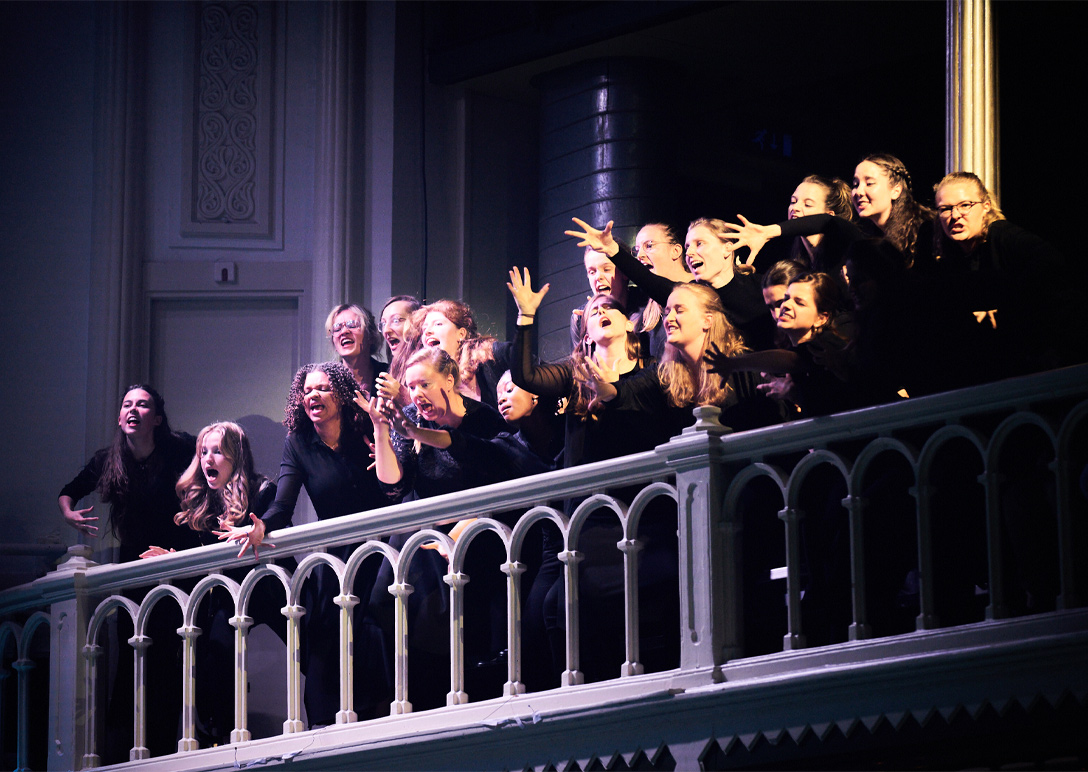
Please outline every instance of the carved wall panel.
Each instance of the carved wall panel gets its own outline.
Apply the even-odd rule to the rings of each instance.
[[[183,111],[185,154],[181,215],[181,237],[187,246],[202,246],[190,240],[212,237],[214,246],[226,246],[224,239],[259,240],[253,248],[269,249],[268,241],[283,241],[280,217],[282,154],[282,96],[283,38],[281,26],[283,10],[272,4],[242,1],[234,2],[206,2],[192,5],[189,22],[192,35],[187,35],[188,58],[185,106]]]

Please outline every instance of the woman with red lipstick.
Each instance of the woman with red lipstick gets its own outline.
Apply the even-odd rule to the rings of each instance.
[[[284,425],[288,428],[274,500],[262,517],[254,518],[250,527],[225,527],[226,539],[238,543],[241,555],[247,548],[260,546],[267,532],[290,525],[299,493],[304,486],[319,520],[367,511],[390,503],[370,468],[371,459],[366,434],[373,430],[369,417],[356,405],[355,398],[360,392],[352,371],[342,362],[306,364],[295,374],[286,404]],[[340,588],[331,570],[318,569],[307,588],[303,661],[306,675],[305,705],[311,726],[333,724],[339,705],[339,654],[338,650],[339,608],[332,602]],[[363,717],[379,710],[385,695],[378,696],[368,681],[356,685],[356,711]],[[365,561],[355,584],[356,595],[368,597],[377,568],[373,561]],[[330,549],[331,553],[345,560],[353,549],[352,545]],[[365,654],[356,651],[357,662],[366,662]],[[363,645],[362,636],[356,636],[357,647]],[[356,667],[356,674],[361,676],[363,667]]]
[[[175,526],[173,518],[180,508],[174,485],[193,457],[193,437],[172,432],[165,411],[164,400],[156,390],[147,384],[130,385],[122,398],[114,440],[109,447],[99,450],[73,480],[61,490],[57,503],[68,524],[90,537],[98,534],[98,518],[90,514],[94,507],[75,509],[78,501],[96,491],[101,502],[110,504],[110,527],[120,542],[120,559],[124,562],[135,560],[153,544],[181,550],[200,545],[194,533]],[[178,712],[169,707],[161,709],[159,718],[148,722],[147,746],[155,757],[177,751],[177,722],[181,701],[181,676],[177,658],[181,642],[169,613],[152,614],[148,635],[160,645],[152,645],[147,652],[148,683],[155,683],[163,706],[178,706]],[[107,724],[117,730],[108,733],[104,754],[106,764],[126,761],[132,744],[132,668],[120,661],[108,710]],[[125,617],[119,617],[119,634],[123,641],[133,633]],[[137,602],[144,596],[142,592],[124,593]]]
[[[182,509],[174,517],[176,524],[194,532],[202,545],[214,544],[232,532],[225,528],[240,526],[263,515],[275,497],[277,485],[255,471],[249,442],[242,427],[230,422],[216,422],[202,429],[197,438],[197,452],[176,486]],[[234,630],[229,621],[235,614],[234,600],[224,588],[215,587],[200,608],[197,623],[203,633],[197,643],[197,699],[198,737],[203,747],[226,744],[233,726],[233,682]],[[268,624],[286,643],[286,622],[280,611],[284,603],[283,593],[272,582],[259,583],[248,604],[247,613],[258,624]],[[140,557],[149,558],[176,551],[153,546]],[[240,584],[245,577],[246,569],[233,569],[226,574]]]

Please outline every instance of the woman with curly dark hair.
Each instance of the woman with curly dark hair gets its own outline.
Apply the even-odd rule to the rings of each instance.
[[[306,364],[295,374],[286,403],[284,425],[288,428],[275,499],[263,516],[253,519],[250,527],[225,527],[226,538],[239,544],[241,555],[248,547],[258,548],[268,531],[290,526],[299,491],[304,487],[320,520],[366,511],[389,503],[370,467],[371,463],[367,435],[374,430],[368,416],[354,403],[359,389],[351,371],[341,362]],[[306,598],[305,635],[303,662],[307,678],[305,700],[310,725],[333,724],[339,705],[338,609],[332,600],[340,591],[331,570],[318,570],[306,587],[312,587]],[[376,561],[366,561],[355,583],[356,595],[368,598],[377,568]],[[365,716],[375,705],[366,705],[367,692],[356,688],[356,712]],[[329,551],[345,560],[353,547],[349,545]]]

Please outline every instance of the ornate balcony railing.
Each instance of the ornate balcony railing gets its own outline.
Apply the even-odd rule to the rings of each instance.
[[[691,721],[663,721],[623,764],[654,766],[664,747],[681,767],[682,746],[699,748],[687,760],[705,764],[708,744],[725,754],[724,735],[747,739],[871,716],[991,699],[994,688],[1023,702],[1059,691],[1084,698],[1088,679],[1081,657],[1088,637],[1086,503],[1080,480],[1088,462],[1088,365],[873,408],[735,434],[716,423],[717,409],[697,408],[695,425],[654,451],[275,532],[256,566],[224,544],[121,565],[94,565],[76,549],[48,576],[0,595],[0,676],[14,669],[18,687],[14,706],[4,701],[0,724],[17,734],[16,768],[78,769],[100,765],[103,628],[110,613],[132,617],[135,685],[131,762],[171,769],[216,769],[277,760],[317,768],[339,754],[358,767],[389,765],[391,748],[413,748],[419,765],[523,767],[608,758],[588,747],[578,732],[617,737],[629,730],[585,720],[587,715],[632,715],[649,716],[685,705]],[[588,517],[611,511],[622,529],[625,652],[612,681],[582,684],[579,626],[579,541]],[[526,535],[548,520],[562,533],[566,660],[560,688],[527,694],[522,671],[522,614]],[[661,499],[677,502],[680,666],[663,672],[644,674],[639,650],[639,522],[648,505]],[[449,553],[449,689],[445,707],[414,713],[408,685],[408,570],[425,542],[441,542]],[[502,696],[471,703],[464,659],[466,559],[485,531],[496,532],[503,546],[508,658]],[[365,560],[387,560],[393,572],[395,695],[388,718],[358,722],[353,696],[353,581]],[[299,653],[302,585],[318,564],[332,567],[340,586],[340,707],[333,730],[307,731],[303,723]],[[228,746],[201,750],[196,737],[194,656],[199,605],[217,584],[226,588],[235,602],[235,722]],[[248,727],[248,601],[259,581],[282,584],[288,629],[283,734],[254,740]],[[176,604],[182,612],[182,721],[177,754],[151,759],[145,743],[150,685],[146,683],[147,619],[159,603]],[[429,739],[469,738],[507,726],[529,726],[542,719],[571,722],[561,737],[542,730],[536,745],[473,740],[472,762],[456,762],[425,748]],[[49,630],[48,716],[31,700],[32,647]],[[750,704],[766,694],[762,709],[749,707],[724,731],[713,706]],[[941,694],[905,674],[943,663]],[[478,517],[455,543],[433,525]],[[30,725],[48,721],[48,748],[29,748]],[[958,656],[989,663],[985,678],[949,664]],[[1049,658],[1047,670],[1022,664],[1018,651]],[[359,545],[342,561],[324,550],[339,545]],[[804,683],[817,715],[788,686]],[[415,531],[399,550],[381,538]],[[250,569],[240,584],[223,573],[239,567]],[[300,556],[294,572],[276,563],[288,555]],[[187,593],[170,582],[201,576]],[[138,604],[124,594],[152,586]],[[581,500],[568,517],[559,501]],[[879,691],[888,678],[899,679],[895,690]],[[861,691],[837,692],[851,678]],[[626,501],[615,491],[639,491]]]

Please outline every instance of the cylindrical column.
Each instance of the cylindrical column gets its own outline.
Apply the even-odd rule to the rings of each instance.
[[[1000,183],[997,162],[998,145],[996,63],[993,36],[993,23],[990,0],[947,0],[946,75],[946,171],[972,171],[999,197]]]
[[[588,287],[577,242],[562,232],[572,227],[572,215],[598,226],[614,219],[617,236],[630,241],[648,218],[662,219],[660,206],[670,202],[674,151],[667,135],[668,122],[675,119],[669,92],[671,68],[665,63],[647,59],[611,58],[583,62],[538,76],[532,83],[541,90],[539,284],[551,282],[551,290],[537,318],[541,349],[551,359],[569,354],[569,321],[572,307],[584,305]]]

